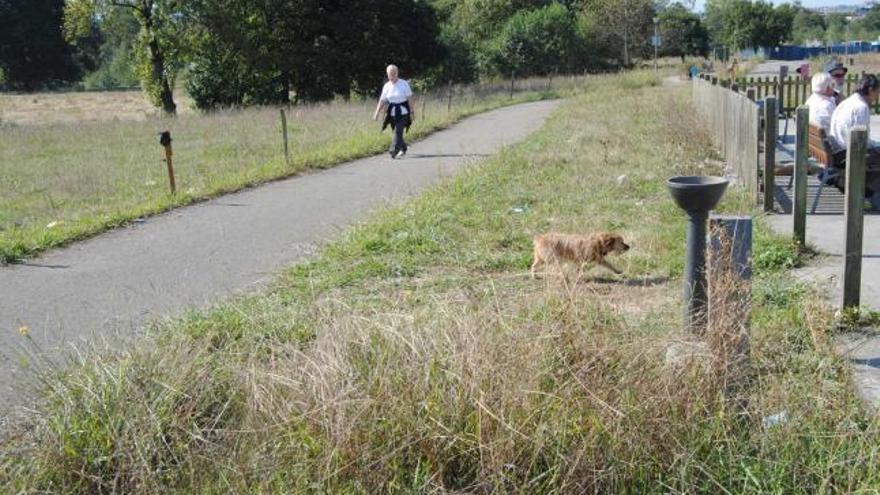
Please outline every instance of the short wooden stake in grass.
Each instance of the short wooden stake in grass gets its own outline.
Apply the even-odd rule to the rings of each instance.
[[[807,189],[808,143],[809,108],[802,106],[797,108],[796,117],[796,151],[794,172],[793,225],[794,238],[802,248],[806,244],[806,211]]]
[[[290,164],[288,137],[287,120],[285,111],[282,107],[280,110],[280,114],[282,129],[283,146],[285,159],[286,163]]]
[[[173,153],[172,148],[172,140],[170,131],[165,131],[160,134],[160,144],[164,147],[170,188],[172,196],[176,193],[176,187],[175,180],[172,157]]]
[[[777,104],[776,98],[772,96],[768,96],[764,101],[764,158],[763,179],[764,183],[763,202],[763,208],[765,212],[773,211],[774,206],[775,174],[775,145],[778,131]]]
[[[845,213],[846,239],[843,278],[843,297],[842,308],[858,307],[860,303],[860,294],[863,240],[863,208],[865,197],[865,193],[867,142],[867,129],[863,126],[856,126],[851,129],[846,161],[846,186]]]
[[[448,83],[447,92],[447,112],[451,112],[452,101],[453,95],[453,89],[452,80],[450,79]]]
[[[708,277],[709,298],[707,339],[709,346],[725,365],[731,392],[737,397],[741,391],[738,386],[745,377],[750,358],[750,344],[751,284],[752,218],[748,216],[722,216],[712,215],[709,220],[710,237],[707,273]]]

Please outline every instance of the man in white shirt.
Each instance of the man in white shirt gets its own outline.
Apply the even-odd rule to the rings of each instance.
[[[818,127],[828,132],[832,114],[836,106],[834,99],[834,82],[831,76],[825,72],[821,72],[814,75],[811,80],[812,94],[805,103],[809,109],[809,123]]]
[[[391,124],[393,132],[390,154],[392,158],[399,158],[406,154],[407,146],[404,140],[404,129],[408,129],[415,117],[414,106],[411,101],[413,93],[407,81],[399,78],[399,71],[396,65],[391,64],[386,69],[388,81],[383,88],[372,119],[376,120],[383,109],[387,110],[382,129]]]
[[[850,130],[855,126],[866,126],[870,140],[870,127],[871,107],[876,104],[880,95],[880,80],[872,74],[867,74],[859,81],[856,92],[839,104],[832,114],[829,131],[829,140],[834,153],[833,158],[834,166],[841,169],[845,167],[846,151],[849,141]],[[866,195],[870,200],[874,209],[880,209],[880,150],[869,145],[866,163],[867,172],[866,179]],[[836,183],[837,187],[842,189],[842,173]]]

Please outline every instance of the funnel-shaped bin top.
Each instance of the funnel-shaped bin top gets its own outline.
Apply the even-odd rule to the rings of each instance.
[[[667,186],[676,204],[684,210],[691,212],[707,212],[717,205],[724,193],[728,184],[727,180],[721,177],[705,176],[679,176],[668,179]]]

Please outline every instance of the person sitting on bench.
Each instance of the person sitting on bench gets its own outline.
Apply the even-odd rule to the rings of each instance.
[[[848,69],[836,57],[832,57],[823,67],[823,71],[829,74],[832,78],[834,82],[834,93],[835,103],[839,105],[844,100],[844,92],[846,84],[846,76]]]
[[[854,126],[865,126],[870,137],[870,125],[871,107],[876,104],[880,95],[880,81],[874,74],[866,74],[860,79],[856,91],[837,106],[832,115],[829,130],[829,141],[833,152],[832,161],[834,168],[841,170],[846,166],[846,152],[849,141],[850,131]],[[880,210],[880,149],[869,144],[866,161],[866,196],[871,202],[873,209]],[[842,191],[844,186],[843,174],[839,173],[833,179],[833,184]],[[822,180],[827,181],[831,177],[827,177]]]
[[[819,72],[811,78],[812,94],[805,103],[809,109],[809,123],[826,131],[829,130],[832,114],[836,106],[834,98],[834,82],[831,76],[825,72]]]

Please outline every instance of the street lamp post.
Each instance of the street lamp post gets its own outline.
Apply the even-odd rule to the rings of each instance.
[[[658,48],[659,42],[658,31],[659,17],[653,17],[654,31],[654,37],[653,41],[654,49],[654,64],[655,72],[658,72]]]

